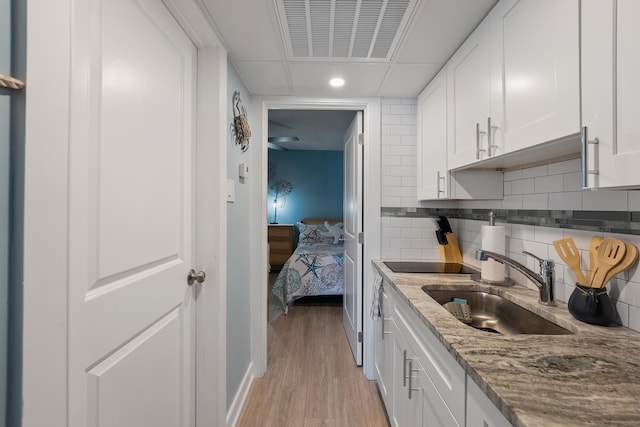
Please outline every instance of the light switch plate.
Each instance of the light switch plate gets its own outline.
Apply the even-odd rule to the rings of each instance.
[[[228,178],[227,181],[227,202],[232,204],[235,200],[235,183],[233,179]]]
[[[249,176],[249,170],[248,166],[244,163],[240,163],[242,164],[239,164],[239,177],[245,179],[247,179]]]

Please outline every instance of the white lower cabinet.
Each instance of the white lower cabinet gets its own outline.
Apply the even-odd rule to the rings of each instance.
[[[467,404],[466,427],[507,427],[511,425],[498,409],[493,404],[471,378],[467,379]]]
[[[508,422],[474,382],[466,376],[464,370],[397,293],[390,284],[384,283],[379,298],[381,305],[381,315],[376,321],[376,335],[375,364],[379,387],[392,427],[414,427],[425,426],[460,427],[464,426],[493,427],[509,426]]]

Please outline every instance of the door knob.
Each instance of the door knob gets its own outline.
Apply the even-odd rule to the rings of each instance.
[[[188,274],[187,279],[187,284],[191,286],[196,281],[201,284],[205,281],[206,277],[205,271],[201,271],[197,272],[193,269],[191,269]]]

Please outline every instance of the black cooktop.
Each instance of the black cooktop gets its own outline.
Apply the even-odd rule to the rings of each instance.
[[[385,261],[384,264],[392,271],[398,273],[434,273],[457,274],[470,274],[477,273],[477,271],[471,268],[459,263],[432,262],[416,261]]]

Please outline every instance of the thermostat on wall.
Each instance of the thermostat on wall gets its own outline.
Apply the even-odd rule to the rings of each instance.
[[[247,165],[245,163],[241,163],[240,165],[239,163],[239,177],[244,179],[248,178],[249,173],[249,169]]]

